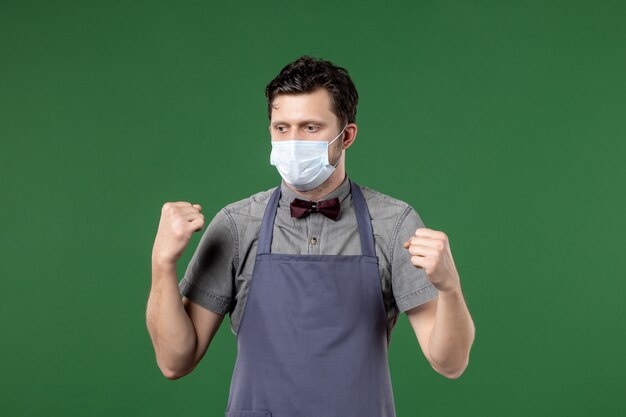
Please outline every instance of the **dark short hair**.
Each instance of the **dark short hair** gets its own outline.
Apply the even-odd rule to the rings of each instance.
[[[268,116],[271,120],[272,104],[275,97],[282,94],[293,94],[310,93],[324,87],[330,94],[332,101],[332,111],[338,118],[341,124],[356,122],[356,114],[358,99],[358,94],[355,86],[346,70],[333,64],[329,61],[305,55],[283,67],[279,74],[266,86],[265,91],[268,107]]]

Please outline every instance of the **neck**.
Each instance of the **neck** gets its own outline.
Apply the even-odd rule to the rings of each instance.
[[[297,190],[287,183],[285,183],[288,188],[304,199],[312,201],[320,201],[327,195],[333,191],[342,184],[345,179],[346,175],[343,163],[340,163],[335,170],[327,180],[314,189],[307,191],[301,191]]]

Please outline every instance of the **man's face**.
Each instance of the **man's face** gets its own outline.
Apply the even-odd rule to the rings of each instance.
[[[343,126],[339,126],[339,121],[337,117],[332,111],[332,98],[326,89],[321,88],[311,93],[277,95],[274,100],[270,123],[270,133],[272,141],[294,140],[330,141],[338,135]],[[334,150],[341,148],[341,138],[331,145]]]

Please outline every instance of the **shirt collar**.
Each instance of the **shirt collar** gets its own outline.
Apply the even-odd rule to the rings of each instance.
[[[321,198],[320,200],[326,200],[338,197],[341,204],[350,193],[350,182],[347,172],[344,180],[339,186],[329,193]],[[284,207],[289,207],[289,204],[294,200],[292,199],[297,198],[308,201],[312,201],[297,194],[289,188],[287,186],[284,180],[281,180],[281,196],[279,202],[279,206]]]

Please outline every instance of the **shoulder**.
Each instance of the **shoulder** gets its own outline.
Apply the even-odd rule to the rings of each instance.
[[[373,221],[381,221],[398,223],[403,221],[403,219],[410,215],[417,214],[416,210],[408,203],[402,200],[365,186],[359,185],[360,188],[367,203],[370,214]]]
[[[260,191],[247,197],[231,203],[222,208],[221,212],[229,217],[236,222],[248,219],[262,219],[270,197],[277,187],[273,187],[264,191]]]

